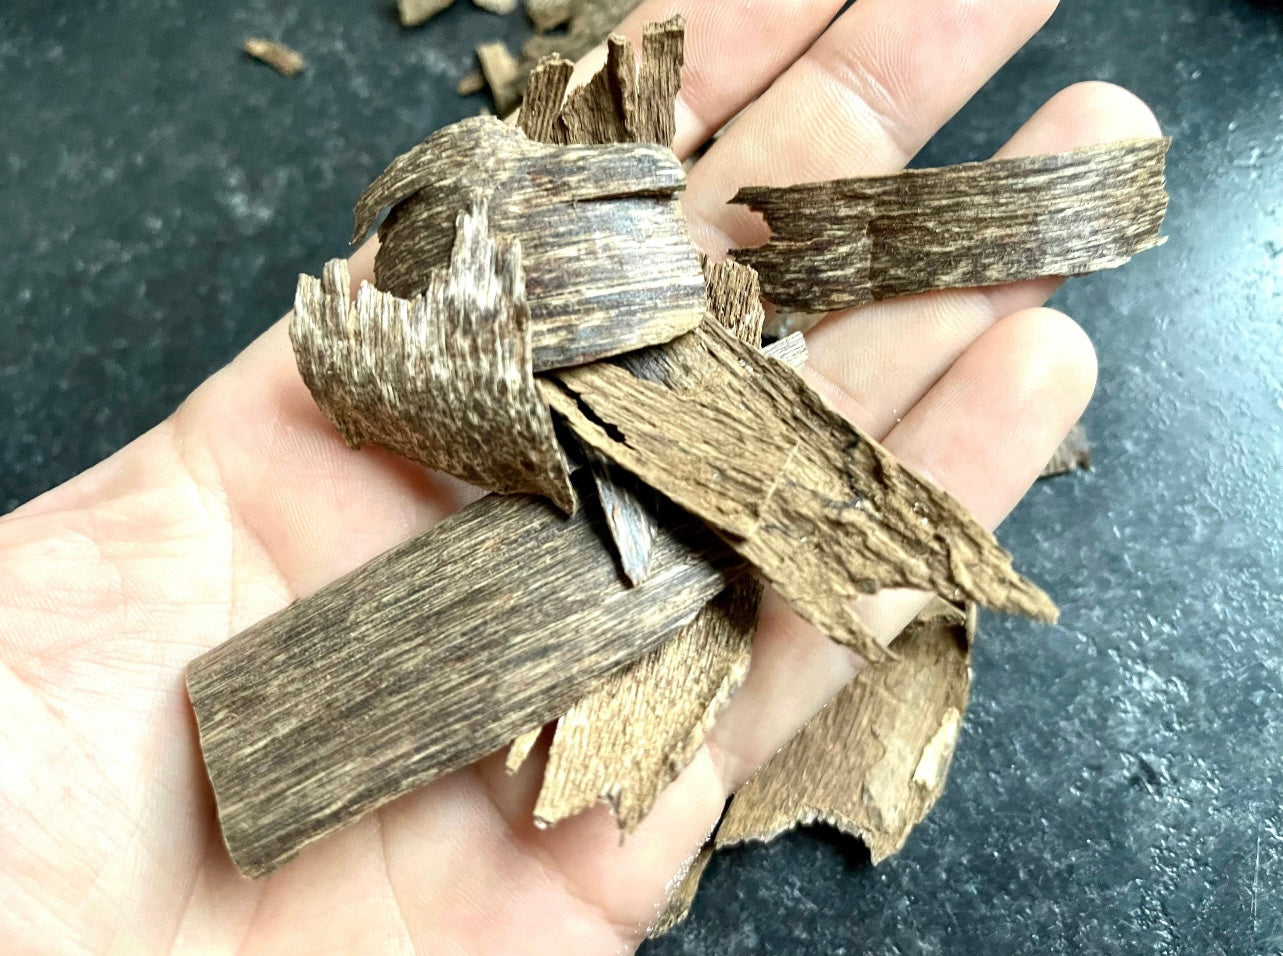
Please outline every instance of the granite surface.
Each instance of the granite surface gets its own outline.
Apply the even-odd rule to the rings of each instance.
[[[926,150],[919,164],[983,158],[1058,87],[1083,78],[1114,80],[1146,97],[1176,141],[1172,153],[1170,243],[1121,272],[1076,281],[1055,300],[1090,330],[1100,353],[1101,387],[1087,420],[1095,445],[1096,470],[1040,484],[1005,527],[1004,542],[1061,603],[1064,620],[1055,630],[989,617],[977,651],[974,701],[945,798],[899,856],[874,870],[859,847],[818,830],[722,854],[711,865],[689,923],[645,951],[652,956],[686,953],[1283,952],[1283,294],[1283,11],[1261,0],[1066,0],[1053,22]],[[165,416],[187,392],[289,307],[295,275],[344,250],[352,199],[390,157],[482,104],[452,93],[478,38],[523,35],[520,18],[498,19],[461,4],[423,32],[402,31],[388,0],[113,1],[66,4],[8,0],[0,8],[0,278],[7,302],[0,328],[0,513],[89,466]],[[283,38],[308,57],[309,70],[287,81],[237,51],[248,34]]]

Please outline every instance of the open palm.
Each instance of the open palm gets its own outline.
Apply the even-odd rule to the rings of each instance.
[[[284,324],[278,324],[196,392],[170,419],[94,469],[0,520],[0,901],[0,950],[249,951],[612,952],[635,945],[664,898],[666,885],[714,824],[726,796],[852,675],[858,663],[776,602],[767,602],[748,681],[701,752],[624,844],[604,807],[543,832],[529,822],[542,764],[538,754],[513,778],[494,757],[402,798],[313,847],[268,879],[254,883],[236,875],[219,838],[181,675],[192,657],[455,511],[473,492],[377,451],[350,452],[314,405],[296,372]],[[862,0],[831,24],[841,0],[784,0],[752,4],[714,0],[646,0],[621,31],[637,40],[643,23],[683,12],[688,19],[688,55],[675,149],[685,157],[734,115],[745,112],[692,169],[686,203],[694,238],[713,255],[762,239],[761,221],[724,203],[741,186],[885,173],[899,168],[1050,15],[1053,0]],[[930,294],[830,316],[811,334],[810,381],[839,409],[993,525],[1014,505],[1091,396],[1096,368],[1090,344],[1072,320],[1041,307],[1055,282],[1041,281],[1001,288]],[[1046,152],[1156,131],[1149,110],[1121,89],[1092,83],[1065,90],[1039,111],[1004,149],[1009,155]],[[864,601],[862,611],[883,640],[891,640],[921,599],[901,592]],[[353,260],[354,277],[370,277],[369,245]]]

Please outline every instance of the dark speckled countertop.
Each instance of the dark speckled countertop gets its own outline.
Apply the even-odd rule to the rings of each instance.
[[[1122,83],[1147,98],[1172,136],[1170,242],[1122,271],[1073,282],[1055,301],[1089,328],[1100,352],[1101,386],[1088,416],[1097,469],[1039,485],[1004,528],[1004,541],[1063,607],[1058,629],[987,617],[977,651],[974,701],[945,797],[900,856],[874,870],[849,842],[815,830],[724,854],[713,862],[690,921],[648,954],[1086,952],[1283,953],[1283,210],[1283,9],[1262,0],[1066,0],[1052,23],[924,152],[919,165],[985,157],[1059,86],[1090,77]],[[497,19],[461,5],[423,32],[401,31],[386,0],[6,2],[0,5],[0,280],[6,304],[0,323],[0,511],[6,511],[102,458],[166,415],[186,393],[289,307],[295,275],[344,250],[352,199],[390,157],[481,105],[452,93],[479,38],[523,35],[521,18]],[[237,44],[248,33],[283,37],[306,54],[312,68],[291,82],[241,58]]]

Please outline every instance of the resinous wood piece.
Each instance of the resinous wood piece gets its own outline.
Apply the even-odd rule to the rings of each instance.
[[[697,325],[706,311],[703,275],[677,199],[686,182],[681,165],[665,146],[642,144],[564,147],[533,142],[519,130],[491,117],[476,117],[447,127],[393,162],[362,196],[356,208],[357,236],[364,235],[382,207],[394,206],[380,229],[381,246],[376,258],[376,286],[401,298],[411,298],[425,289],[432,273],[447,262],[454,239],[454,218],[479,187],[487,193],[491,232],[522,244],[534,363],[536,371],[577,364],[667,341]]]
[[[1039,277],[1076,275],[1121,265],[1136,254],[1163,242],[1159,234],[1167,204],[1163,173],[1169,139],[1156,138],[1104,144],[1053,155],[1008,159],[779,188],[743,188],[733,201],[763,213],[774,235],[764,247],[736,251],[736,258],[758,269],[766,296],[782,309],[810,312],[857,306],[879,299],[939,288],[985,286]]]
[[[301,375],[316,400],[352,448],[371,442],[487,489],[504,493],[527,492],[546,495],[567,512],[576,507],[568,473],[546,405],[536,391],[531,365],[529,322],[519,244],[490,237],[485,200],[477,199],[457,217],[456,238],[448,267],[435,270],[423,295],[408,301],[363,284],[354,304],[349,303],[350,280],[345,260],[330,261],[321,280],[300,276],[290,333]]]
[[[717,848],[748,840],[768,840],[796,826],[824,823],[864,840],[875,864],[900,850],[914,827],[923,819],[942,793],[968,700],[970,685],[969,646],[976,618],[937,602],[892,644],[898,658],[866,667],[735,795],[716,834]]]
[[[311,596],[295,603],[192,662],[187,682],[225,842],[239,870],[253,877],[269,873],[318,838],[399,795],[501,748],[529,729],[559,716],[609,674],[659,646],[742,571],[742,565],[702,528],[675,513],[667,517],[655,545],[656,568],[644,586],[630,587],[620,580],[598,521],[583,510],[567,519],[541,498],[490,495]]]

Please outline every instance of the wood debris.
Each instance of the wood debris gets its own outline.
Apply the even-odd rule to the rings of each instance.
[[[542,726],[533,728],[517,737],[511,742],[505,762],[505,769],[508,774],[516,774],[524,764],[537,742],[543,730]]]
[[[621,583],[598,522],[583,509],[569,519],[540,499],[524,496],[489,496],[313,595],[275,614],[192,662],[187,681],[225,841],[238,869],[250,876],[266,875],[315,839],[399,795],[493,752],[526,731],[561,715],[608,675],[660,646],[740,573],[742,566],[703,529],[670,508],[655,543],[656,571],[641,588]]]
[[[1084,425],[1080,422],[1073,427],[1052,458],[1044,468],[1040,477],[1052,477],[1092,467],[1092,453]]]
[[[295,50],[279,42],[261,38],[248,38],[244,40],[242,48],[246,54],[270,66],[283,76],[292,77],[302,72],[306,65],[304,58]]]
[[[401,24],[406,27],[415,27],[423,24],[448,8],[453,4],[454,0],[397,0],[398,11]]]
[[[536,31],[542,33],[548,32],[561,26],[569,20],[575,7],[582,4],[583,0],[526,0],[526,12]]]
[[[511,93],[519,68],[519,63],[503,41],[495,41],[479,45],[476,50],[477,57],[483,77],[492,90],[497,111],[501,114],[507,114],[518,105],[519,98]]]
[[[938,602],[902,634],[892,646],[898,659],[866,667],[735,795],[715,835],[717,848],[749,840],[769,840],[797,826],[824,823],[865,841],[876,864],[901,849],[914,827],[923,819],[942,793],[967,703],[970,686],[969,645],[974,633],[975,617]]]
[[[694,901],[701,880],[713,853],[713,846],[704,846],[693,859],[671,888],[664,908],[647,932],[647,938],[655,939],[666,934],[687,919]]]
[[[546,407],[535,389],[531,362],[530,323],[519,243],[489,236],[487,201],[476,196],[458,217],[449,266],[431,271],[424,294],[409,301],[363,285],[354,304],[349,304],[350,281],[345,260],[329,262],[322,280],[301,276],[290,331],[300,373],[313,396],[352,448],[371,442],[477,485],[503,493],[526,492],[546,495],[567,512],[575,508],[569,475]]]
[[[454,241],[453,218],[479,187],[486,191],[493,233],[520,242],[526,274],[534,365],[536,371],[582,363],[669,340],[697,325],[707,309],[703,275],[677,199],[686,181],[680,164],[667,148],[649,143],[566,148],[531,141],[520,131],[494,118],[478,117],[444,128],[392,163],[361,197],[356,212],[358,239],[369,229],[381,208],[393,206],[379,231],[381,242],[375,266],[377,288],[407,299],[422,292],[431,273],[445,264]]]
[[[494,14],[501,15],[508,15],[515,11],[521,0],[473,0],[474,5],[481,9]]]
[[[1164,241],[1159,234],[1165,211],[1164,163],[1170,140],[1154,138],[1094,146],[1055,155],[1001,160],[780,188],[744,188],[733,200],[764,214],[773,234],[766,246],[738,251],[735,257],[759,270],[765,295],[782,309],[812,312],[858,306],[877,299],[940,288],[984,286],[1045,276],[1076,275],[1121,265],[1131,257]]]
[[[469,96],[479,92],[486,87],[486,81],[481,71],[476,69],[463,76],[458,82],[456,88],[456,92],[461,96]]]

